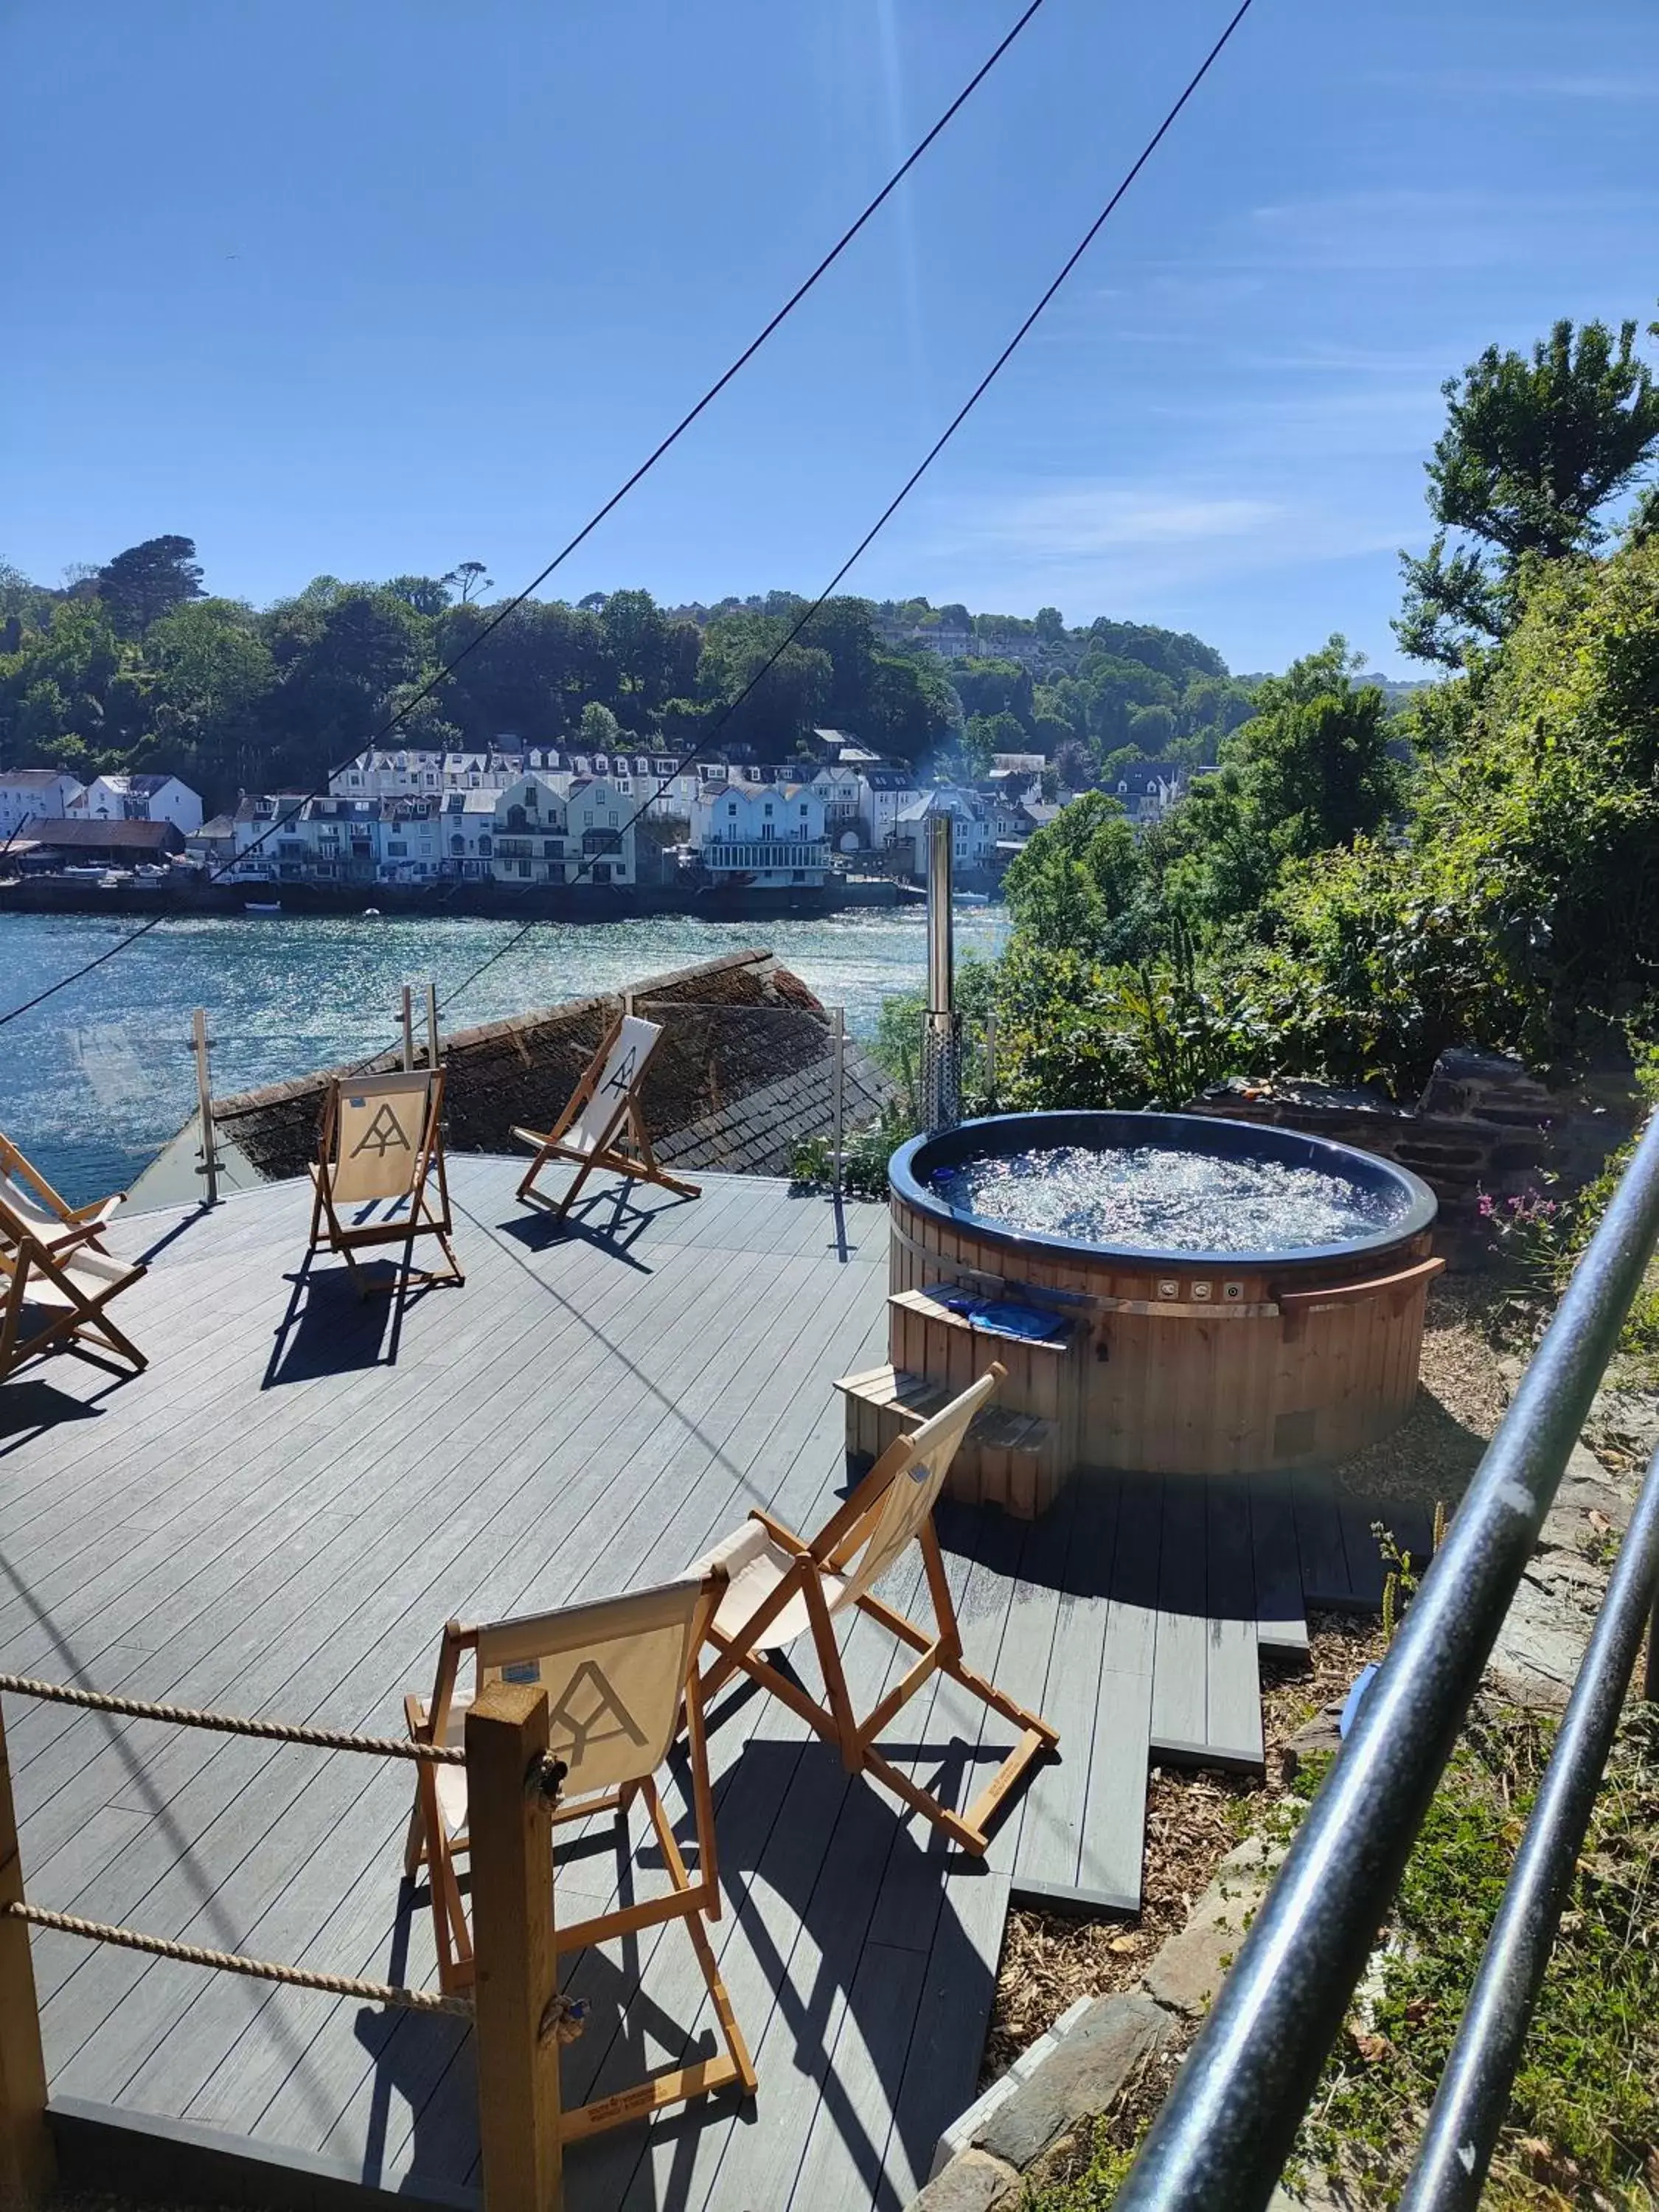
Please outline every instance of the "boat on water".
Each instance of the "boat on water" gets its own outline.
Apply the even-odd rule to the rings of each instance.
[[[244,912],[250,915],[276,915],[282,912],[281,902],[257,902],[248,901],[244,902]]]

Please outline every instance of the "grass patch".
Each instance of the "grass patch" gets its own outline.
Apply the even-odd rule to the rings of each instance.
[[[1659,2197],[1659,1711],[1634,1706],[1626,1718],[1598,1798],[1526,2046],[1483,2203],[1492,2212],[1651,2212]],[[1328,2176],[1358,2212],[1382,2212],[1397,2203],[1553,1740],[1554,1719],[1483,1698],[1472,1715],[1424,1823],[1364,2000],[1352,2010],[1305,2118],[1288,2173]],[[1019,2212],[1105,2212],[1113,2203],[1152,2115],[1141,2100],[1081,2130],[1056,2170],[1027,2182]],[[1310,1759],[1285,1797],[1261,1805],[1269,1832],[1293,1832],[1329,1762]]]

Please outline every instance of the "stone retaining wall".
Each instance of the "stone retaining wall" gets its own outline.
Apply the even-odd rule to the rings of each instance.
[[[1571,1194],[1596,1178],[1609,1156],[1632,1134],[1644,1109],[1628,1073],[1587,1078],[1569,1089],[1551,1090],[1510,1057],[1459,1049],[1442,1054],[1415,1108],[1404,1108],[1368,1091],[1343,1091],[1312,1082],[1258,1085],[1237,1079],[1206,1094],[1189,1111],[1287,1127],[1378,1154],[1414,1171],[1434,1189],[1442,1206],[1436,1244],[1455,1267],[1476,1268],[1490,1261],[1492,1233],[1479,1211],[1483,1194],[1501,1207],[1508,1199],[1547,1190]]]

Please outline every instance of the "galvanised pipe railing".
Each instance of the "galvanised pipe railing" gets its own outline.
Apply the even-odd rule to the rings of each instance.
[[[1413,2176],[1401,2201],[1400,2212],[1466,2212],[1478,2204],[1522,2051],[1659,1581],[1659,1456],[1656,1454],[1623,1543],[1547,1768],[1534,1802],[1430,2117]]]
[[[1650,1122],[1479,1468],[1346,1741],[1310,1812],[1117,2200],[1119,2212],[1260,2212],[1267,2205],[1387,1910],[1659,1234],[1659,1117]]]

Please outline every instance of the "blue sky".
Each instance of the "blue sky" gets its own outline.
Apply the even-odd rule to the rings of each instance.
[[[10,223],[0,383],[0,555],[43,579],[161,531],[194,536],[211,589],[264,602],[322,572],[373,578],[482,558],[501,590],[522,586],[769,313],[1002,34],[1018,0],[10,0],[0,25],[0,70],[13,92],[0,162]],[[1426,540],[1421,466],[1443,413],[1437,386],[1487,343],[1528,343],[1556,318],[1655,314],[1659,15],[1648,0],[1258,1],[1231,46],[1034,337],[847,587],[1028,614],[1042,604],[1194,629],[1243,671],[1277,665],[1340,628],[1381,666],[1410,672],[1393,646],[1397,546]],[[780,586],[815,592],[858,539],[1060,262],[1230,12],[1225,0],[1051,0],[902,191],[740,381],[549,588],[563,595],[640,583],[669,601]]]

